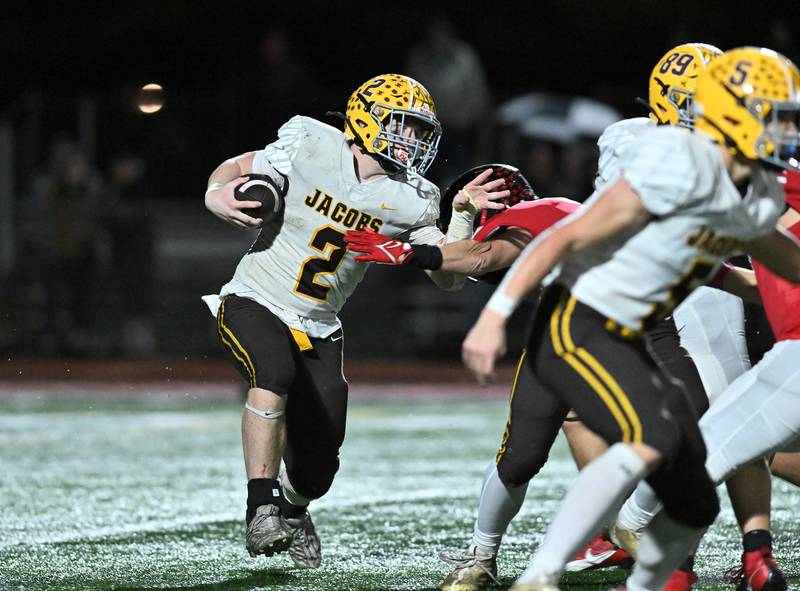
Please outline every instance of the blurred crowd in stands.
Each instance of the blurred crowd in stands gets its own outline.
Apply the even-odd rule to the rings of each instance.
[[[5,304],[14,304],[14,316],[5,318],[6,337],[0,343],[25,354],[143,357],[165,352],[161,335],[167,330],[156,318],[160,304],[157,270],[159,266],[154,203],[177,195],[163,195],[163,186],[176,187],[168,181],[169,169],[181,170],[169,160],[170,140],[151,142],[146,149],[115,148],[104,156],[102,171],[76,133],[58,133],[44,136],[36,174],[16,181],[16,251],[14,269],[0,296]],[[443,188],[465,169],[480,163],[499,161],[519,166],[540,196],[565,196],[581,201],[591,194],[597,159],[596,140],[604,127],[625,116],[640,115],[631,107],[626,113],[590,98],[548,94],[525,88],[516,96],[493,97],[482,58],[445,17],[430,18],[417,43],[408,50],[403,71],[423,83],[434,97],[444,132],[438,159],[427,175]],[[321,118],[328,109],[342,108],[347,97],[330,85],[299,54],[291,29],[271,24],[253,51],[253,63],[247,64],[226,93],[225,125],[234,132],[225,134],[195,170],[203,170],[182,192],[192,198],[191,210],[203,217],[201,197],[207,174],[221,158],[268,144],[281,124],[298,112]],[[786,24],[776,19],[767,45],[798,59],[797,48]],[[487,297],[484,289],[479,295],[461,296],[463,322],[451,329],[454,334],[467,329],[482,301],[464,303],[464,298]],[[197,264],[203,265],[203,249],[214,248],[198,237],[196,252]],[[233,267],[227,265],[211,283],[222,284]],[[200,294],[186,292],[182,297],[193,305]],[[190,159],[194,149],[190,145],[182,147],[184,159]],[[644,95],[647,72],[643,76],[640,92]],[[388,273],[381,280],[398,281]],[[361,79],[349,81],[353,89]]]
[[[38,335],[41,354],[82,354],[141,356],[156,353],[155,329],[151,316],[154,309],[153,291],[154,241],[151,221],[141,199],[153,196],[144,156],[122,152],[111,159],[107,170],[102,173],[91,165],[81,146],[71,137],[57,137],[52,141],[46,166],[33,178],[31,192],[19,207],[16,277],[28,295],[27,306],[19,311]]]

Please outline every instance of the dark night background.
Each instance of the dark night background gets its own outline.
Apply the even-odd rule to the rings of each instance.
[[[655,62],[668,48],[683,41],[698,40],[724,48],[745,44],[766,44],[778,20],[794,31],[800,11],[792,2],[746,2],[670,3],[652,0],[593,2],[424,3],[411,5],[349,2],[159,2],[69,3],[69,8],[13,3],[5,8],[0,43],[5,65],[2,104],[13,104],[23,92],[38,89],[54,100],[78,94],[96,96],[103,116],[114,122],[108,128],[104,122],[99,144],[106,152],[132,147],[151,150],[168,165],[169,185],[177,195],[188,197],[189,182],[201,183],[220,158],[256,146],[242,145],[228,127],[241,115],[226,111],[239,103],[234,96],[256,69],[258,39],[273,25],[287,28],[297,53],[314,73],[317,83],[306,92],[311,115],[322,117],[326,110],[340,108],[356,84],[380,72],[402,70],[407,52],[432,14],[444,14],[452,20],[459,36],[477,49],[488,76],[493,102],[531,90],[577,94],[605,99],[627,114],[639,114],[632,97],[646,93],[646,77]],[[124,112],[136,86],[158,80],[165,88],[167,106],[158,121],[144,121]],[[49,130],[69,130],[70,121],[46,121]],[[270,140],[275,130],[263,130],[263,143]]]
[[[0,217],[4,218],[0,300],[4,310],[0,348],[23,355],[72,355],[98,357],[217,354],[207,314],[197,299],[224,284],[251,237],[227,227],[202,209],[202,196],[209,173],[223,159],[269,143],[281,122],[296,112],[323,119],[326,110],[342,109],[349,94],[363,81],[385,71],[404,71],[411,48],[424,42],[428,22],[448,19],[456,37],[476,51],[487,80],[488,102],[475,151],[463,152],[463,136],[444,125],[443,147],[450,138],[454,161],[462,158],[466,164],[504,159],[524,168],[524,158],[534,159],[533,144],[551,141],[526,135],[518,161],[503,140],[492,113],[511,98],[533,92],[590,97],[613,107],[622,118],[643,114],[633,98],[646,95],[649,70],[668,48],[686,41],[703,41],[726,49],[741,45],[765,45],[797,59],[798,6],[787,2],[747,2],[669,3],[664,1],[436,3],[298,2],[131,2],[44,4],[15,2],[4,6],[0,29],[0,52],[3,56],[0,113],[3,135]],[[439,293],[415,272],[374,270],[342,314],[351,337],[348,351],[372,357],[388,354],[456,356],[458,343],[489,291],[474,286],[456,297]],[[52,284],[53,249],[43,228],[56,213],[36,189],[48,178],[55,142],[67,139],[80,149],[99,184],[97,208],[110,214],[93,225],[88,254]],[[299,84],[292,88],[264,87],[263,39],[280,30]],[[123,157],[135,157],[143,169],[133,191],[111,190],[112,166]],[[139,87],[154,81],[164,86],[164,108],[146,116],[133,105]],[[559,193],[582,200],[589,194],[580,184],[571,195],[557,183]],[[574,144],[544,147],[565,158]],[[435,180],[446,185],[448,174],[433,170]],[[73,301],[56,301],[62,291],[73,292]],[[582,137],[589,147],[596,138]]]

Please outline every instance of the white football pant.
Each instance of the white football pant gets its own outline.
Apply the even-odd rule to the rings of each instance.
[[[743,303],[740,298],[717,289],[708,287],[699,287],[675,309],[673,316],[679,333],[681,346],[686,349],[696,366],[709,399],[711,405],[728,385],[750,368],[750,363],[745,336]]]
[[[710,475],[716,483],[723,482],[738,468],[754,460],[777,451],[791,451],[796,449],[800,432],[800,340],[788,340],[776,343],[760,362],[732,383],[703,417],[699,423],[708,451],[707,467]]]

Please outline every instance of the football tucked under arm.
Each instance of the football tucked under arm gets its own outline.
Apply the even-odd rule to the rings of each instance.
[[[278,185],[269,175],[251,173],[244,176],[245,181],[234,188],[234,196],[237,201],[252,202],[260,202],[260,207],[241,209],[242,213],[254,218],[261,218],[265,224],[278,216],[283,206],[283,194],[281,189]]]
[[[249,229],[258,227],[264,221],[257,215],[262,203],[250,195],[235,195],[237,188],[248,181],[248,175],[252,172],[254,152],[249,152],[227,160],[220,164],[211,174],[205,195],[205,205],[208,210],[221,219],[241,229]]]

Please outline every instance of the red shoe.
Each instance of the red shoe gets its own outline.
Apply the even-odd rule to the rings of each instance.
[[[630,567],[633,562],[629,554],[612,543],[604,539],[601,535],[597,535],[566,565],[565,570],[572,572],[612,567],[617,566]]]
[[[726,573],[728,581],[736,585],[737,591],[784,591],[788,588],[784,575],[777,565],[771,549],[767,546],[742,554],[742,566],[731,569]]]
[[[664,588],[664,591],[690,591],[694,583],[699,579],[695,572],[682,570],[678,570],[674,571]]]

